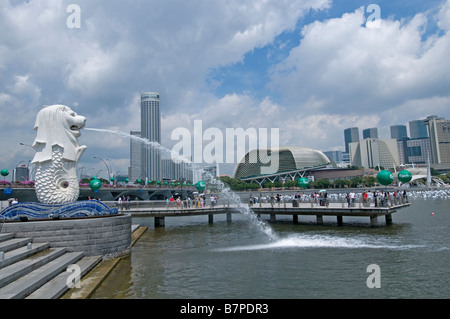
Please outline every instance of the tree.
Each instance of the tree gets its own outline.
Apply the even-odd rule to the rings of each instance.
[[[372,187],[374,186],[376,182],[376,178],[373,176],[364,176],[363,179],[363,185],[367,187]]]
[[[320,179],[318,180],[313,183],[314,187],[319,188],[329,188],[331,184],[331,182],[327,179]]]
[[[275,187],[274,183],[272,182],[266,182],[264,185],[265,188],[270,188]]]
[[[221,176],[220,179],[222,182],[232,190],[236,191],[250,189],[258,189],[261,187],[257,184],[253,183],[247,183],[238,178],[232,178],[228,176]]]
[[[354,176],[350,181],[350,186],[353,187],[357,187],[357,186],[362,184],[363,182],[363,181],[362,177],[358,176]]]
[[[292,181],[285,182],[284,186],[287,187],[293,187],[297,186],[297,182],[294,180],[295,181],[290,180]]]

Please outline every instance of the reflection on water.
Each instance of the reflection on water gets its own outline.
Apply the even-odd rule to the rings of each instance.
[[[412,206],[393,214],[393,225],[373,228],[362,223],[360,219],[344,220],[344,226],[337,226],[334,219],[320,227],[307,220],[300,220],[300,225],[293,225],[289,217],[270,225],[279,238],[275,241],[255,230],[246,216],[233,216],[233,222],[229,224],[218,218],[211,226],[202,217],[166,219],[166,228],[153,228],[153,218],[134,220],[133,223],[148,224],[149,229],[133,247],[131,256],[123,259],[94,295],[94,298],[350,298],[448,298],[448,287],[450,281],[447,269],[450,262],[449,247],[450,213],[447,199],[412,199]],[[369,289],[366,284],[367,268],[371,264],[378,264],[381,270],[381,289]]]

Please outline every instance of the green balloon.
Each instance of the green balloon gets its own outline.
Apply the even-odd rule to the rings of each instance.
[[[376,178],[379,184],[386,186],[391,184],[394,180],[394,176],[393,175],[390,171],[386,170],[383,170],[378,173]]]
[[[93,179],[89,184],[89,186],[93,191],[97,191],[101,188],[102,184],[102,182],[101,181],[97,179]]]
[[[412,180],[412,173],[407,170],[403,170],[398,173],[398,177],[399,181],[403,183],[407,183]]]
[[[303,177],[299,179],[298,182],[298,186],[302,188],[307,188],[309,185],[309,180],[307,178]]]
[[[9,171],[6,169],[2,169],[1,171],[1,175],[5,177],[8,175],[9,175]]]
[[[125,182],[128,183],[129,181],[128,177],[127,179],[126,177]]]
[[[206,186],[205,182],[203,181],[198,181],[195,185],[195,186],[199,192],[201,192],[205,190]]]

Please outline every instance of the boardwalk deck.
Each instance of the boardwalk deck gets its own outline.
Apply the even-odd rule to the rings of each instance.
[[[339,203],[331,203],[327,206],[319,206],[315,204],[305,203],[299,204],[299,207],[292,207],[292,203],[281,203],[280,206],[265,203],[263,204],[257,204],[250,207],[254,214],[259,215],[270,215],[270,221],[275,221],[277,215],[292,215],[294,223],[298,223],[298,216],[316,216],[317,223],[322,225],[324,216],[336,216],[338,225],[342,225],[343,221],[343,217],[369,217],[371,226],[378,226],[378,217],[384,216],[387,224],[392,223],[392,214],[402,208],[409,207],[409,203],[386,207],[375,207],[373,206],[367,207],[357,204],[353,207],[348,207]],[[245,203],[238,205],[222,205],[214,207],[194,208],[168,208],[164,207],[148,208],[134,208],[123,211],[129,213],[134,217],[155,217],[155,227],[164,227],[166,217],[195,216],[208,215],[209,224],[213,222],[213,216],[217,214],[227,214],[227,221],[231,223],[231,215],[234,213],[240,213],[245,209],[250,208]]]

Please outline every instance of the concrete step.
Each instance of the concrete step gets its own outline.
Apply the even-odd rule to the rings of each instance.
[[[0,242],[14,238],[14,234],[10,233],[0,233]]]
[[[5,253],[12,250],[16,249],[20,247],[25,246],[29,243],[33,241],[32,240],[31,238],[11,238],[13,239],[9,239],[2,242],[0,242],[0,252],[4,252]]]
[[[66,252],[64,248],[60,248],[58,249],[49,249],[55,255],[57,250],[59,253],[63,252],[59,256],[50,260],[24,275],[19,278],[17,278],[12,282],[0,289],[0,299],[22,299],[24,298],[67,269],[69,265],[74,264],[84,257],[82,252]],[[43,255],[49,255],[50,253]]]
[[[10,265],[0,270],[0,288],[4,287],[9,284],[15,281],[33,271],[53,260],[61,256],[66,253],[66,248],[56,248],[52,249],[49,249],[41,253],[34,255]],[[1,288],[0,290],[0,297],[1,295]]]
[[[4,254],[4,259],[0,261],[0,269],[6,267],[35,254],[41,252],[50,247],[50,243],[32,243],[31,247],[30,249],[27,245],[8,252]]]
[[[72,273],[65,271],[57,276],[29,295],[26,299],[57,299],[61,297],[69,288],[67,284],[67,280]],[[85,257],[76,263],[80,268],[80,279],[84,276],[98,264],[102,261],[102,256],[88,256],[90,257]]]

